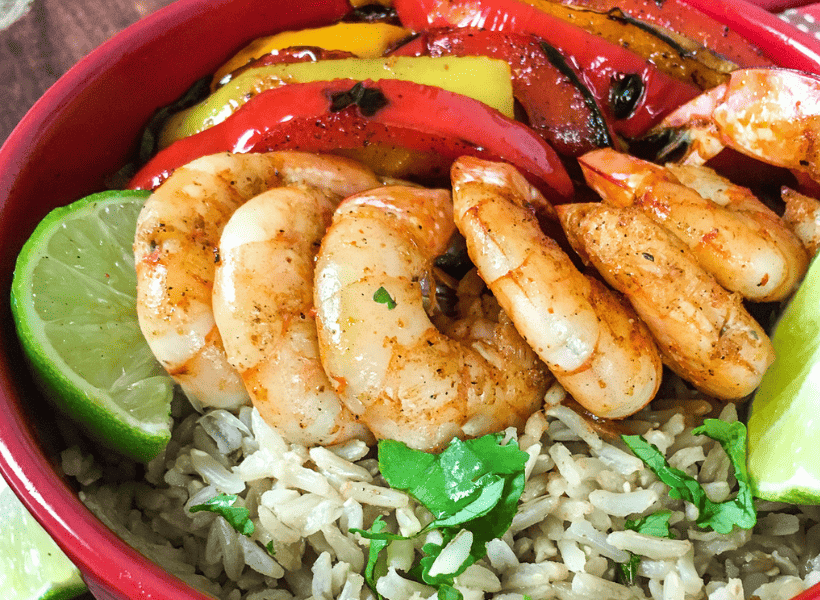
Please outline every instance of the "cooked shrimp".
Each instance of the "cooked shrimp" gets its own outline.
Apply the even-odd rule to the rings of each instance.
[[[667,363],[673,370],[704,392],[721,399],[738,400],[755,390],[774,356],[770,341],[760,326],[743,307],[739,296],[726,291],[702,268],[686,245],[635,207],[620,208],[596,203],[557,206],[557,210],[570,242],[583,258],[594,266],[610,285],[624,293],[656,339]]]
[[[137,311],[141,329],[153,353],[196,405],[235,408],[247,402],[248,395],[237,373],[228,363],[213,316],[211,298],[215,265],[220,259],[218,242],[222,229],[233,212],[248,199],[272,187],[307,181],[341,197],[379,184],[375,176],[364,167],[345,159],[294,152],[275,152],[266,154],[219,154],[200,158],[177,170],[147,200],[138,220],[134,246],[137,274]]]
[[[476,338],[456,339],[448,337],[433,325],[424,308],[424,293],[431,288],[433,260],[446,249],[454,228],[449,192],[391,185],[347,198],[338,208],[317,257],[314,294],[322,364],[346,406],[367,425],[376,437],[400,440],[416,449],[439,450],[454,438],[472,437],[523,424],[528,416],[540,408],[549,378],[546,370],[530,348],[508,325],[502,337],[483,331]],[[495,339],[504,339],[504,347],[495,347]]]
[[[820,78],[814,75],[785,69],[757,69],[737,70],[732,72],[728,81],[683,105],[668,115],[650,134],[656,136],[667,135],[674,132],[678,134],[668,149],[668,153],[684,149],[683,163],[702,164],[717,154],[726,146],[770,164],[787,168],[806,175],[816,182],[820,182],[820,93]]]
[[[469,254],[478,271],[519,331],[574,399],[596,415],[607,418],[621,418],[634,413],[648,403],[657,391],[661,377],[661,360],[651,336],[632,310],[599,282],[582,275],[555,241],[543,234],[529,205],[546,205],[544,198],[511,166],[463,156],[452,166],[453,198],[456,224],[466,240]]]
[[[781,195],[785,203],[785,211],[783,219],[804,245],[810,256],[815,256],[820,248],[820,201],[800,193],[784,186],[781,190]]]
[[[808,265],[808,257],[801,243],[776,215],[754,196],[750,190],[733,184],[707,167],[669,165],[662,167],[610,149],[589,152],[579,159],[587,183],[600,194],[605,202],[618,206],[635,206],[687,244],[702,267],[710,273],[727,289],[754,301],[776,301],[788,297],[802,280]]]
[[[220,241],[220,261],[217,267],[213,292],[214,317],[223,340],[229,362],[239,373],[255,407],[263,418],[290,442],[309,446],[334,444],[357,438],[372,442],[372,435],[341,402],[324,373],[320,362],[313,306],[314,260],[322,238],[340,198],[311,187],[279,187],[260,194],[238,208],[225,226]]]

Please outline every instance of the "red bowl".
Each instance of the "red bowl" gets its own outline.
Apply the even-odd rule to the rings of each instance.
[[[0,297],[8,299],[15,258],[27,236],[50,209],[102,188],[104,178],[118,169],[134,149],[139,130],[155,109],[177,98],[196,79],[216,70],[222,60],[253,37],[279,30],[311,26],[340,17],[348,9],[345,0],[333,0],[296,3],[283,0],[179,0],[113,37],[64,75],[27,114],[0,150]],[[27,376],[7,301],[0,303],[0,470],[27,508],[78,566],[93,595],[102,599],[202,599],[206,598],[123,543],[85,508],[56,468],[53,422],[42,416],[50,414]],[[796,30],[765,11],[740,0],[686,0],[750,38],[781,65],[820,73],[820,41]],[[820,600],[820,586],[800,596],[801,600]]]

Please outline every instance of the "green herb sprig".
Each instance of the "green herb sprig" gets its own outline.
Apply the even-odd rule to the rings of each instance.
[[[437,587],[439,600],[459,600],[463,596],[453,586],[454,578],[486,554],[486,543],[503,535],[511,525],[524,485],[524,467],[529,456],[513,441],[501,446],[502,434],[492,434],[468,441],[455,440],[439,455],[411,449],[401,442],[386,440],[379,441],[379,465],[382,475],[392,488],[408,492],[433,514],[434,520],[417,535],[436,529],[442,534],[442,543],[426,543],[422,549],[424,556],[407,574],[419,581]],[[411,538],[384,531],[386,524],[378,517],[369,530],[354,530],[372,541],[364,578],[376,593],[376,581],[388,571],[380,555],[390,541]],[[473,538],[468,557],[450,573],[431,574],[431,566],[447,545],[463,530],[471,531]]]
[[[703,424],[692,431],[693,435],[705,435],[720,443],[730,459],[738,485],[738,491],[735,498],[716,503],[710,500],[702,486],[695,479],[678,469],[670,467],[663,455],[657,448],[640,435],[623,435],[622,439],[632,451],[666,484],[671,488],[669,496],[691,502],[698,510],[697,525],[703,528],[710,528],[719,533],[726,534],[731,532],[735,526],[746,529],[752,529],[757,521],[752,492],[746,467],[746,428],[742,422],[727,423],[718,419],[706,419]]]
[[[632,530],[643,534],[652,535],[657,537],[673,539],[674,537],[670,531],[669,526],[669,520],[672,514],[671,510],[662,510],[637,520],[626,520],[624,527],[625,530]],[[617,564],[619,581],[626,585],[634,585],[637,574],[637,569],[641,559],[639,555],[630,553],[630,559],[625,563],[621,563]]]
[[[222,493],[201,504],[194,505],[189,508],[189,512],[194,513],[202,511],[206,511],[215,513],[221,516],[237,531],[243,535],[248,536],[252,535],[255,530],[254,524],[249,517],[249,510],[246,508],[232,505],[238,500],[238,495],[229,495]]]
[[[380,287],[376,291],[373,296],[373,300],[378,303],[386,305],[389,310],[396,308],[397,304],[393,297],[391,297],[388,291],[384,287]]]

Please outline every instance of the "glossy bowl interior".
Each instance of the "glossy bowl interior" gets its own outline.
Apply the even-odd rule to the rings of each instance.
[[[296,3],[285,0],[179,0],[112,38],[62,77],[27,114],[0,151],[0,298],[0,399],[0,470],[22,501],[80,569],[93,595],[102,599],[164,598],[169,600],[206,598],[123,543],[88,511],[56,469],[57,437],[51,412],[34,388],[17,343],[8,303],[10,285],[16,254],[38,221],[52,208],[103,188],[103,179],[124,164],[135,149],[137,134],[154,110],[180,96],[195,79],[213,72],[223,59],[254,37],[277,30],[311,26],[337,19],[348,10],[345,0],[318,0]],[[781,65],[820,73],[820,41],[797,31],[770,14],[741,0],[686,0],[751,39]],[[820,599],[820,588],[802,597]]]

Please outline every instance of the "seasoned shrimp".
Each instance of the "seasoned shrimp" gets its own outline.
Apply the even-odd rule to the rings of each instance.
[[[606,202],[618,206],[635,206],[687,244],[701,265],[727,289],[755,301],[774,301],[784,299],[792,293],[804,276],[808,265],[808,257],[801,243],[779,218],[747,189],[733,184],[707,167],[669,165],[662,167],[610,149],[589,152],[578,159],[587,182]]]
[[[274,152],[265,154],[218,154],[201,158],[178,169],[148,198],[138,220],[134,246],[137,277],[137,312],[141,329],[153,353],[193,402],[202,406],[234,408],[248,402],[248,395],[239,376],[227,361],[219,332],[214,321],[211,299],[215,265],[219,260],[219,238],[226,222],[236,209],[248,199],[272,187],[302,182],[311,183],[340,197],[378,185],[376,177],[366,168],[346,159],[295,152]]]
[[[220,261],[216,269],[213,297],[214,316],[223,340],[229,362],[240,374],[253,403],[267,423],[274,427],[290,442],[308,446],[340,443],[356,437],[372,443],[372,435],[341,402],[327,378],[320,363],[313,305],[314,260],[322,238],[340,198],[311,187],[279,187],[260,194],[237,209],[224,228],[220,241]]]
[[[620,418],[632,414],[647,404],[658,390],[662,372],[660,357],[651,336],[632,309],[596,280],[582,275],[555,241],[543,234],[534,215],[529,209],[530,205],[546,205],[544,198],[511,166],[463,156],[452,166],[453,198],[456,224],[466,240],[469,254],[479,273],[523,336],[573,398],[596,415],[607,418]]]
[[[423,294],[431,288],[433,260],[446,249],[454,228],[450,195],[447,191],[397,186],[391,186],[352,196],[339,205],[317,258],[314,294],[322,365],[345,403],[379,438],[397,439],[416,449],[439,450],[456,437],[473,437],[523,424],[526,418],[541,407],[549,376],[545,368],[525,342],[508,326],[500,337],[484,331],[475,338],[450,338],[435,327],[425,311]],[[496,338],[504,342],[504,347],[495,347]]]
[[[757,387],[763,374],[775,357],[771,343],[761,327],[744,308],[738,295],[727,292],[713,277],[700,267],[691,251],[680,239],[668,232],[635,207],[620,208],[598,203],[559,205],[557,211],[571,244],[583,258],[594,266],[610,285],[624,293],[656,339],[666,362],[673,370],[707,394],[726,400],[741,400]]]
[[[783,69],[759,69],[743,69],[732,72],[728,81],[683,105],[671,113],[651,132],[650,136],[669,136],[674,138],[664,154],[677,154],[683,149],[682,161],[691,164],[702,164],[717,154],[726,146],[770,164],[787,168],[807,176],[816,182],[820,182],[820,86],[820,78],[811,74]]]
[[[784,186],[781,190],[781,195],[785,203],[785,211],[783,219],[804,245],[810,256],[815,256],[820,248],[820,201],[810,197]]]

